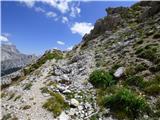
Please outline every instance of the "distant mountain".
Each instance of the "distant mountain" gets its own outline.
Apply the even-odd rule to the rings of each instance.
[[[25,66],[31,63],[37,59],[38,58],[34,55],[29,55],[23,54],[17,49],[15,45],[3,44],[2,44],[0,48],[1,48],[1,76],[3,76],[7,74],[9,74],[16,71]]]

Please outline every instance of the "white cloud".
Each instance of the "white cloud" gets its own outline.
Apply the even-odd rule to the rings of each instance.
[[[61,0],[42,0],[41,2],[45,3],[53,7],[53,8],[57,8],[60,12],[61,10],[61,13],[67,13],[65,12],[69,11],[69,6],[68,2],[70,1],[64,0],[59,1]]]
[[[48,17],[56,17],[58,15],[56,13],[49,11],[51,12],[47,12],[46,15]]]
[[[66,44],[62,41],[57,41],[57,44],[61,45],[65,45]]]
[[[2,33],[3,36],[7,37],[7,38],[11,36],[11,34],[9,33]]]
[[[66,49],[68,50],[72,50],[73,48],[73,46],[71,46]]]
[[[19,1],[25,3],[26,6],[30,8],[31,8],[35,5],[35,1],[33,0],[26,0],[22,1]]]
[[[57,3],[57,8],[63,13],[67,13],[65,12],[69,11],[69,6],[67,1],[65,0],[61,0],[63,1],[59,1],[58,5]]]
[[[78,22],[74,23],[74,24],[71,28],[72,33],[76,34],[75,33],[82,35],[80,36],[84,36],[87,32],[88,34],[92,28],[93,30],[93,25],[91,23],[81,22],[79,23]]]
[[[71,17],[76,17],[78,14],[79,16],[79,14],[81,10],[79,7],[80,3],[79,5],[80,2],[74,2],[71,0],[20,0],[21,3],[23,3],[30,8],[35,7],[35,10],[38,12],[45,12],[45,10],[41,9],[43,8],[37,7],[36,8],[35,3],[40,2],[50,6],[55,9],[59,10],[62,14],[64,14],[68,12],[69,13]],[[76,4],[77,3],[79,4]]]
[[[7,37],[3,35],[1,35],[0,38],[0,42],[8,42],[9,41]]]
[[[81,10],[79,7],[71,7],[71,11],[70,15],[71,17],[75,17],[80,14]]]
[[[67,23],[68,22],[68,18],[66,17],[62,17],[62,23]]]
[[[45,12],[45,10],[43,8],[39,7],[35,7],[35,11],[38,12],[46,13]]]

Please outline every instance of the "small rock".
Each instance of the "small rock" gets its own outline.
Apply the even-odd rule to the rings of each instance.
[[[45,93],[43,93],[43,96],[46,97],[51,96],[49,94]]]
[[[71,116],[73,116],[75,113],[75,109],[71,108],[68,114]]]
[[[118,78],[122,76],[124,72],[124,67],[119,67],[114,74],[114,76]]]
[[[63,81],[64,80],[69,81],[69,77],[65,74],[60,77]]]
[[[83,110],[83,106],[78,106],[79,111]]]
[[[79,102],[75,99],[73,98],[72,100],[71,98],[70,105],[74,107],[78,107],[79,106]]]
[[[58,85],[57,84],[57,88],[58,88],[60,92],[62,92],[66,90],[66,87]]]
[[[146,119],[148,119],[149,116],[147,115],[142,116]]]
[[[62,92],[65,94],[68,94],[72,92],[70,90],[66,90]]]
[[[59,117],[58,120],[69,120],[69,116],[64,112],[62,112]]]

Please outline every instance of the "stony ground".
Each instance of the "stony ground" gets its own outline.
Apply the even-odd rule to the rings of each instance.
[[[11,118],[17,118],[21,120],[27,120],[25,119],[36,120],[38,119],[43,120],[48,120],[55,119],[52,114],[46,110],[42,107],[44,103],[50,96],[48,93],[43,93],[40,89],[47,86],[49,90],[56,92],[60,94],[65,98],[67,97],[67,94],[73,94],[75,95],[66,100],[69,104],[73,104],[73,108],[68,109],[61,113],[61,114],[57,119],[63,120],[68,119],[87,119],[92,115],[96,113],[97,113],[97,106],[95,102],[95,92],[92,87],[92,85],[87,82],[89,72],[94,66],[94,60],[91,58],[94,58],[92,52],[88,52],[80,56],[76,56],[70,61],[65,60],[61,60],[57,62],[53,60],[47,62],[38,69],[32,73],[33,74],[27,76],[24,80],[13,85],[3,91],[2,104],[2,113],[3,117],[9,115],[7,116],[11,115]],[[46,85],[51,82],[55,82],[56,86],[57,87],[49,85],[49,86]],[[61,83],[61,80],[65,81],[65,83]],[[74,63],[69,63],[69,62],[73,62]]]

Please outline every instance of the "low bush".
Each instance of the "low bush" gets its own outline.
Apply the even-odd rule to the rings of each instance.
[[[21,109],[26,110],[31,108],[31,106],[30,105],[26,105],[22,107],[21,108]]]
[[[29,83],[25,84],[25,85],[23,89],[24,90],[30,90],[32,86],[32,83]]]
[[[128,66],[125,71],[125,76],[132,76],[136,74],[136,71],[134,66]]]
[[[145,112],[149,112],[150,110],[150,109],[145,99],[139,96],[133,92],[128,89],[124,88],[122,88],[114,94],[110,96],[108,96],[104,98],[105,104],[105,106],[110,108],[115,114],[115,115],[119,115],[116,117],[122,118],[120,119],[125,119],[120,117],[126,117],[125,116],[125,115],[129,118],[133,118],[131,119],[138,117],[141,113]],[[122,115],[123,112],[123,116]],[[120,113],[122,114],[119,114]],[[120,115],[122,116],[119,116]]]
[[[16,101],[21,98],[21,95],[19,95],[15,97],[14,101]]]
[[[147,94],[155,96],[155,95],[159,95],[160,93],[160,85],[158,84],[153,84],[149,86],[144,89],[144,90]]]
[[[157,72],[159,72],[160,70],[160,64],[157,64],[157,65],[150,67],[149,70],[154,73]]]
[[[43,104],[43,108],[44,108],[53,113],[54,117],[56,117],[60,115],[62,111],[68,108],[69,106],[64,100],[64,99],[60,94],[52,92],[53,93],[49,93],[53,96],[51,98],[47,99],[47,101]]]
[[[107,87],[113,85],[115,82],[115,80],[113,80],[113,77],[110,73],[103,70],[97,70],[93,71],[90,75],[89,80],[93,86],[98,87],[96,88],[101,87]]]
[[[153,39],[156,39],[160,38],[160,33],[156,33],[153,37]]]
[[[10,117],[12,117],[10,113],[5,114],[2,118],[2,120],[8,120],[12,118]]]
[[[130,76],[126,79],[125,83],[130,86],[136,86],[142,88],[140,87],[144,87],[144,83],[143,78],[142,76]]]
[[[159,63],[160,61],[160,57],[159,59],[160,55],[158,52],[158,48],[160,48],[156,45],[158,44],[150,44],[148,45],[147,45],[143,48],[138,48],[135,53],[136,55],[137,53],[137,56],[141,58],[146,59],[154,63]]]
[[[135,70],[136,72],[140,72],[146,70],[147,69],[147,65],[143,63],[142,64],[138,64],[135,66]]]
[[[10,100],[15,97],[15,93],[12,93],[8,99],[9,100]]]
[[[160,109],[160,97],[159,97],[156,102],[156,107],[159,111]]]

